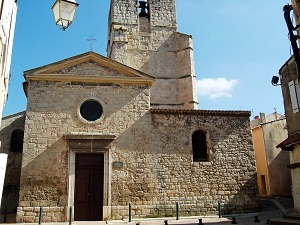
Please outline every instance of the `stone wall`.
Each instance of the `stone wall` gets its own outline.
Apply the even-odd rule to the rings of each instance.
[[[28,90],[28,101],[25,128],[23,158],[20,197],[17,220],[20,222],[35,222],[38,216],[32,208],[42,206],[51,208],[51,214],[46,221],[65,221],[67,217],[65,210],[68,205],[68,187],[69,149],[66,141],[62,135],[74,132],[89,132],[105,134],[121,134],[146,113],[149,108],[149,87],[146,85],[140,85],[133,86],[127,85],[75,83],[77,84],[55,82],[31,81]],[[102,120],[97,123],[90,123],[83,120],[79,114],[79,106],[88,99],[95,99],[101,102],[104,112]]]
[[[112,174],[112,219],[120,219],[128,217],[128,203],[133,204],[133,217],[175,216],[176,202],[180,205],[181,216],[206,215],[217,214],[218,201],[226,209],[232,213],[233,207],[235,212],[245,212],[253,210],[258,206],[258,191],[256,181],[256,170],[248,117],[244,115],[228,114],[220,112],[213,115],[214,111],[169,111],[165,113],[161,110],[151,110],[151,126],[143,128],[137,123],[113,142],[112,157],[116,160],[124,163],[124,168],[120,170],[114,170]],[[208,135],[209,157],[209,162],[193,162],[191,138],[193,132],[199,129],[206,131]],[[128,148],[131,158],[126,150],[121,148],[124,139],[128,139],[128,134],[134,142]]]
[[[11,152],[10,147],[11,135],[14,130],[19,129],[24,130],[25,116],[25,111],[20,113],[14,114],[3,118],[0,132],[0,136],[1,144],[0,153],[4,153],[8,154],[8,158],[6,171],[5,178],[1,208],[1,214],[5,214],[5,210],[9,214],[16,213],[18,204],[19,194],[19,188],[22,158],[22,152]]]
[[[255,168],[254,153],[252,146],[248,112],[181,110],[150,110],[150,104],[149,87],[145,85],[132,85],[92,84],[80,83],[74,84],[57,82],[31,81],[28,90],[28,104],[26,116],[24,146],[20,198],[17,221],[22,222],[36,222],[38,218],[37,207],[42,206],[49,210],[45,216],[44,221],[67,221],[67,207],[72,205],[69,183],[70,152],[68,143],[63,136],[70,133],[91,133],[95,135],[114,135],[115,137],[109,148],[108,158],[109,172],[105,182],[110,184],[107,190],[108,200],[104,207],[111,209],[105,215],[104,219],[119,219],[128,217],[128,203],[133,205],[133,216],[137,218],[174,215],[175,205],[177,201],[180,205],[182,215],[209,215],[217,213],[217,206],[219,201],[224,205],[234,205],[236,211],[254,211],[258,203]],[[206,131],[208,135],[209,162],[193,162],[191,138],[193,132],[199,129]],[[92,123],[84,121],[78,114],[79,107],[82,102],[91,98],[96,99],[101,102],[104,110],[104,115],[98,122]],[[113,168],[113,162],[123,162],[123,168]]]

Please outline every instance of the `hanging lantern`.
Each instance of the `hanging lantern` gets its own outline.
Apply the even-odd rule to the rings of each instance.
[[[64,30],[69,27],[72,23],[74,18],[75,12],[79,4],[74,0],[56,0],[52,7],[56,24],[62,29]]]

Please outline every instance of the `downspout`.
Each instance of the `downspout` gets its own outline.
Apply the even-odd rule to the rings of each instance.
[[[296,63],[298,78],[300,81],[300,60],[299,49],[297,44],[297,40],[299,37],[299,36],[294,34],[294,31],[298,29],[300,26],[298,25],[297,24],[295,28],[291,20],[290,13],[293,9],[294,8],[290,5],[288,4],[283,7],[284,14],[284,18],[286,22],[288,28],[290,41],[291,43],[292,49],[294,54],[294,58]]]

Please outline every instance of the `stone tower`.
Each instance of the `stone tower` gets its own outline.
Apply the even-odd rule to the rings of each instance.
[[[192,39],[190,35],[182,34],[177,31],[176,7],[175,0],[150,0],[146,1],[130,0],[111,0],[110,12],[109,17],[107,54],[110,58],[155,77],[155,82],[151,90],[151,108],[158,108],[181,109],[197,109],[196,81],[193,56]]]

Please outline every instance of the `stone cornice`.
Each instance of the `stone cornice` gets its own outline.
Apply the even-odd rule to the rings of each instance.
[[[75,82],[96,83],[108,83],[127,84],[144,84],[152,86],[153,84],[153,79],[142,78],[138,77],[114,77],[90,75],[79,76],[75,74],[40,74],[36,75],[26,75],[25,77],[27,82],[35,80],[36,81],[43,81],[64,82]]]
[[[125,65],[111,59],[103,56],[94,52],[88,52],[83,54],[71,57],[60,61],[43,66],[30,70],[24,72],[24,77],[27,77],[29,75],[50,74],[51,74],[55,71],[68,67],[74,66],[81,63],[86,62],[91,60],[102,65],[118,71],[130,77],[145,77],[150,79],[154,79],[155,78],[145,73]]]
[[[251,116],[251,112],[249,111],[243,111],[225,110],[196,110],[178,109],[150,109],[150,112],[153,114],[167,114],[176,115],[180,114],[187,115],[187,114],[194,115],[200,115],[219,116],[228,116],[245,117],[249,117]]]
[[[68,140],[88,140],[92,139],[99,140],[113,140],[117,137],[115,135],[109,134],[89,133],[91,132],[72,132],[70,133],[64,134],[64,138]]]

